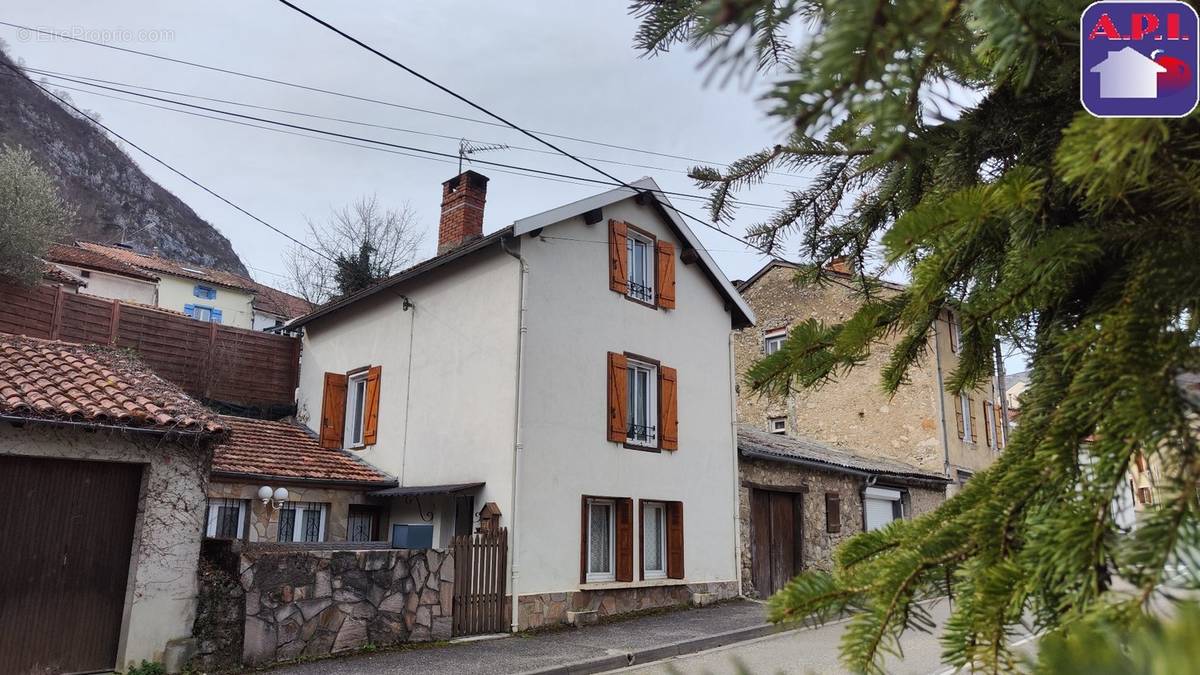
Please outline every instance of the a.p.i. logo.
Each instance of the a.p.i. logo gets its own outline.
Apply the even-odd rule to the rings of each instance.
[[[1183,1],[1156,2],[1103,0],[1089,5],[1081,17],[1081,101],[1086,110],[1099,117],[1180,117],[1189,114],[1200,100],[1200,81],[1197,74],[1200,61],[1200,22],[1196,10]]]

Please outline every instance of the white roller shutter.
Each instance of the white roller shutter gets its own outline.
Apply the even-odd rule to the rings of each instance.
[[[898,502],[901,498],[901,492],[894,490],[872,487],[868,487],[864,492],[864,506],[866,525],[868,531],[881,528],[895,519],[895,515],[899,510]]]

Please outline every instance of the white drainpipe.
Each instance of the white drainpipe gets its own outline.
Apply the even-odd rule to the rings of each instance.
[[[733,521],[735,537],[734,556],[735,581],[736,585],[735,591],[739,596],[743,595],[741,560],[740,499],[740,490],[739,455],[737,437],[737,402],[736,391],[737,379],[735,357],[735,345],[734,334],[730,330],[728,338],[729,367],[730,371],[729,391],[731,407],[732,470],[733,478]]]
[[[520,266],[519,291],[520,300],[519,311],[519,328],[517,354],[516,393],[511,491],[512,509],[510,528],[512,540],[510,550],[510,572],[509,591],[511,599],[511,631],[515,633],[519,628],[517,581],[518,577],[518,531],[517,522],[519,477],[523,450],[523,428],[522,424],[523,406],[524,359],[525,339],[528,331],[527,322],[527,278],[530,270],[527,262],[519,252],[511,250],[508,246],[508,238],[500,240],[504,251],[518,260]]]

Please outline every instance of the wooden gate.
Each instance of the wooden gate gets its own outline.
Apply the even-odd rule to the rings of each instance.
[[[457,536],[452,540],[455,564],[455,577],[452,627],[454,635],[482,634],[504,632],[507,626],[504,608],[508,538],[507,529],[501,528],[496,532]]]
[[[0,539],[7,543],[0,571],[0,673],[108,671],[116,666],[142,469],[139,464],[0,456]]]

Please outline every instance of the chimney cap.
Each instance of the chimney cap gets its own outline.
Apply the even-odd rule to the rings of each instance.
[[[457,188],[461,182],[463,178],[467,179],[469,185],[473,188],[486,190],[486,185],[490,178],[472,170],[466,170],[460,174],[449,179],[443,182],[443,186],[453,190]]]

